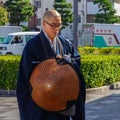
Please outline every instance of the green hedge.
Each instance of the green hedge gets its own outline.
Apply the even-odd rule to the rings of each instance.
[[[84,55],[82,52],[81,57],[81,66],[82,72],[84,76],[86,82],[87,88],[92,88],[101,86],[110,84],[116,82],[120,81],[120,56],[115,54],[114,56],[112,52],[108,55],[104,55],[99,52],[98,51],[99,55],[93,54],[97,49],[95,48],[91,48],[91,50],[84,48],[85,50]],[[19,64],[20,60],[20,56],[0,56],[0,89],[16,89],[16,83],[18,71]],[[85,54],[85,53],[87,49],[87,54]],[[107,51],[106,48],[105,51]],[[114,49],[110,50],[113,51],[113,50]],[[117,50],[116,48],[115,50]]]
[[[0,56],[0,89],[8,89],[6,90],[12,89],[16,89],[16,81],[17,77],[18,69],[20,58],[20,56]]]
[[[96,56],[90,55],[92,56],[86,55],[84,56],[82,56],[82,64],[81,66],[83,75],[84,75],[87,86],[87,88],[91,88],[98,87],[105,85],[108,85],[112,83],[120,81],[120,56]]]
[[[79,53],[83,55],[88,54],[101,55],[120,55],[120,47],[115,47],[117,48],[113,47],[107,47],[103,48],[89,47],[80,47],[79,45],[78,49]]]

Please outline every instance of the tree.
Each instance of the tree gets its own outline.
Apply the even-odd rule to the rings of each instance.
[[[5,25],[8,21],[8,14],[7,10],[3,7],[0,7],[0,25]]]
[[[72,7],[72,4],[70,3],[66,3],[66,0],[55,0],[54,3],[53,7],[56,9],[54,10],[56,10],[61,14],[62,22],[62,29],[69,25],[69,22],[70,24],[73,20],[73,15],[71,11]]]
[[[9,21],[11,25],[20,25],[20,22],[27,21],[28,21],[33,14],[33,8],[30,4],[29,0],[7,0],[4,5],[5,5],[5,6],[7,9],[9,13]]]
[[[98,13],[95,15],[95,22],[98,23],[108,23],[109,24],[116,23],[120,22],[120,18],[119,17],[115,15],[116,11],[113,7],[111,2],[109,1],[111,0],[94,0],[94,4],[97,4],[99,9]]]

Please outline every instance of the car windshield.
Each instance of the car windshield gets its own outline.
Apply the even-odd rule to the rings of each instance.
[[[2,43],[3,44],[9,44],[9,43],[11,40],[13,36],[14,35],[9,35],[5,38],[4,39]]]

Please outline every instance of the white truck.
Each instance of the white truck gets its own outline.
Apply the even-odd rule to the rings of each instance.
[[[99,24],[96,23],[92,24],[88,24],[84,25],[82,35],[82,44],[83,42],[85,46],[86,44],[89,45],[96,47],[111,47],[109,46],[116,47],[120,47],[120,24]]]
[[[116,47],[120,47],[120,24],[94,24],[94,29],[95,27],[94,32],[94,46],[99,47],[106,47],[111,46]]]
[[[0,44],[6,36],[10,33],[17,32],[22,32],[22,27],[20,26],[0,26]]]

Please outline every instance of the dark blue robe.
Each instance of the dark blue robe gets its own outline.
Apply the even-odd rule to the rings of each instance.
[[[32,89],[29,81],[32,71],[38,63],[46,59],[56,57],[56,55],[52,49],[50,45],[43,32],[42,30],[39,34],[30,40],[28,42],[25,47],[23,51],[22,57],[20,63],[18,76],[17,85],[17,89],[16,91],[17,95],[18,105],[20,113],[20,120],[69,120],[69,117],[64,116],[57,113],[46,111],[41,108],[35,104],[31,97],[31,93]],[[74,58],[73,62],[72,63],[78,72],[80,79],[80,94],[77,101],[76,106],[76,116],[72,119],[77,120],[85,120],[85,82],[83,77],[80,71],[80,56],[76,50],[73,47],[71,43],[60,36],[58,36],[62,44],[63,50],[63,54],[68,54],[70,53],[72,58]]]

